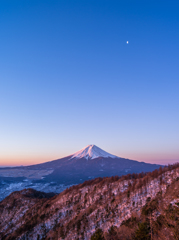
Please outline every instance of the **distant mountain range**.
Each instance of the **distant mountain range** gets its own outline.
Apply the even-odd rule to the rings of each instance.
[[[33,188],[37,190],[48,192],[54,192],[58,193],[62,191],[67,187],[72,185],[81,183],[87,180],[92,179],[99,177],[104,177],[119,176],[131,173],[149,172],[154,170],[160,167],[160,165],[145,163],[118,157],[114,155],[110,154],[105,151],[94,145],[89,145],[81,150],[69,156],[56,160],[40,164],[23,167],[5,168],[0,168],[0,194],[2,199],[8,195],[13,191],[18,190],[29,187]]]

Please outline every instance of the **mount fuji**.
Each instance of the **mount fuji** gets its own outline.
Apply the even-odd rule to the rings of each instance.
[[[118,175],[119,176],[131,173],[149,172],[154,170],[160,167],[160,165],[145,163],[118,157],[109,153],[94,145],[89,145],[84,148],[78,151],[73,154],[63,158],[40,164],[23,167],[5,168],[0,168],[0,191],[1,199],[5,197],[10,193],[16,190],[20,190],[28,187],[33,188],[37,190],[48,192],[55,192],[59,193],[67,187],[76,184],[82,183],[87,180],[93,179],[99,177],[109,177]]]
[[[117,156],[110,154],[105,151],[94,145],[89,145],[77,152],[72,155],[71,159],[76,158],[78,158],[93,159],[101,157],[106,158],[110,157],[111,158],[116,158]]]

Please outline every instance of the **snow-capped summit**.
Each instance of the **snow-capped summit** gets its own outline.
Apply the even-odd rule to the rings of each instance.
[[[110,154],[107,152],[94,145],[89,145],[79,151],[75,153],[71,156],[71,160],[73,158],[80,158],[93,159],[101,157],[106,158],[110,157],[111,158],[118,158],[117,156]]]

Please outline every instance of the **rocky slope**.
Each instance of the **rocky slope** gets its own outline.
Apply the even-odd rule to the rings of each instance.
[[[85,182],[67,189],[58,195],[52,196],[30,189],[13,193],[0,203],[0,239],[17,239],[21,240],[30,239],[81,239],[135,239],[179,239],[179,165],[177,165],[161,168],[150,173],[131,174],[121,177],[99,178]]]

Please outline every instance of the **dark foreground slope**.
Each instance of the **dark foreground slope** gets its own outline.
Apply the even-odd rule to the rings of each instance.
[[[85,182],[82,184],[74,186],[55,196],[50,196],[31,189],[13,193],[0,203],[0,239],[24,239],[44,239],[48,240],[57,239],[87,239],[119,239],[138,240],[147,239],[162,240],[179,239],[179,165],[175,165],[157,170],[147,174],[130,174],[122,177],[100,178]]]

